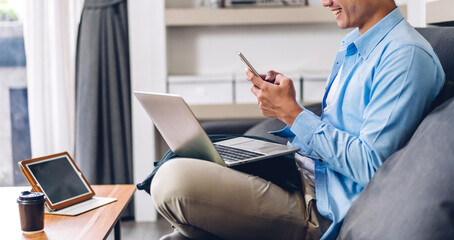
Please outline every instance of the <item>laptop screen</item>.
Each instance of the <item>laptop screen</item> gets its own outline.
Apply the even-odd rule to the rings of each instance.
[[[71,200],[86,194],[90,194],[91,192],[89,188],[81,178],[77,170],[69,158],[64,155],[34,163],[31,163],[27,165],[32,175],[38,183],[50,202],[55,205],[65,201]]]

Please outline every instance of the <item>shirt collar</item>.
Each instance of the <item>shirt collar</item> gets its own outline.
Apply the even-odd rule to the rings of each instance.
[[[396,6],[396,8],[380,21],[362,35],[360,35],[358,27],[347,35],[343,40],[341,44],[341,49],[346,49],[349,45],[353,44],[364,59],[368,58],[368,57],[372,51],[389,32],[400,22],[404,19],[404,18],[400,10]]]
[[[354,42],[361,56],[365,59],[367,59],[372,51],[389,32],[400,22],[404,19],[404,18],[400,10],[396,6],[396,8],[380,21],[358,38]]]

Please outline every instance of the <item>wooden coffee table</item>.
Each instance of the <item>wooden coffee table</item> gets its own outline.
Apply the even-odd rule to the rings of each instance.
[[[92,185],[93,189],[98,197],[109,197],[116,198],[117,201],[82,214],[75,216],[45,215],[44,232],[33,234],[23,234],[21,230],[18,205],[16,201],[21,191],[30,190],[30,187],[0,187],[0,229],[0,239],[41,239],[54,240],[67,239],[105,239],[115,227],[115,239],[120,239],[120,215],[123,211],[131,199],[135,190],[135,185]]]

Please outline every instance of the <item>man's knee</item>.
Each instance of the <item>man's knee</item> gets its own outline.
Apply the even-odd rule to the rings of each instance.
[[[174,159],[162,165],[154,178],[151,185],[151,190],[152,196],[157,206],[162,206],[181,198],[188,198],[197,197],[200,193],[201,195],[199,187],[205,181],[204,176],[207,167],[212,167],[213,163],[205,162],[201,160],[184,158],[177,158],[179,159]]]

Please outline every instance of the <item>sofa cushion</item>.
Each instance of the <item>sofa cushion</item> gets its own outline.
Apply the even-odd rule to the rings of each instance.
[[[417,28],[417,30],[431,45],[439,58],[446,75],[446,81],[444,86],[437,98],[433,103],[432,106],[434,108],[444,102],[448,99],[454,96],[454,49],[453,45],[454,39],[454,27],[429,27],[427,28]]]
[[[353,204],[344,221],[338,239],[454,239],[454,120],[454,98],[439,106],[424,119],[406,146],[391,156],[378,170],[373,178]]]
[[[261,119],[229,119],[213,120],[199,121],[202,127],[208,135],[219,134],[243,134],[249,129],[264,120],[260,118]]]

